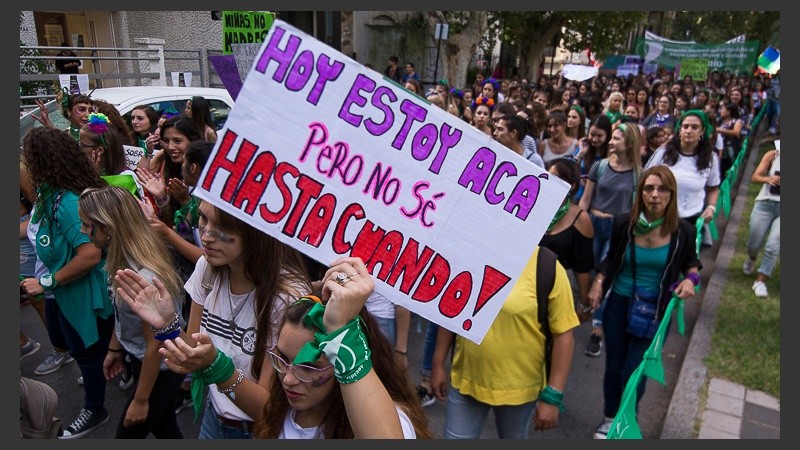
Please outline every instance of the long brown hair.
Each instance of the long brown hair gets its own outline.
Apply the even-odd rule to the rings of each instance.
[[[301,255],[298,251],[258,229],[209,203],[215,209],[218,223],[221,229],[240,235],[243,243],[243,254],[242,258],[245,262],[245,277],[256,286],[255,306],[256,328],[257,335],[251,368],[252,376],[259,380],[262,366],[268,348],[278,336],[276,328],[281,319],[273,321],[273,311],[276,307],[276,302],[286,301],[282,298],[297,298],[311,292],[311,284],[306,272]],[[227,267],[212,267],[212,271],[228,270]]]
[[[407,414],[413,425],[418,439],[428,439],[432,437],[423,408],[408,376],[408,372],[398,364],[391,344],[381,331],[371,314],[363,307],[359,315],[364,322],[363,330],[370,348],[373,368],[394,402]],[[282,386],[280,379],[276,376],[272,380],[269,390],[270,394],[261,414],[257,420],[253,433],[256,438],[277,438],[281,433],[284,421],[291,408]],[[354,438],[354,433],[347,414],[341,392],[341,388],[337,382],[330,394],[332,399],[330,407],[326,413],[319,428],[324,438]],[[306,327],[303,319],[314,303],[307,301],[299,301],[287,307],[284,317],[284,324],[291,324]]]
[[[664,222],[661,227],[661,235],[666,236],[678,230],[680,221],[681,220],[678,214],[677,197],[677,182],[672,172],[667,166],[661,165],[656,165],[644,171],[638,182],[636,200],[631,208],[630,213],[631,227],[637,222],[640,214],[646,209],[644,204],[643,191],[644,186],[648,177],[652,175],[658,177],[662,183],[670,192],[670,196],[666,203],[664,214]]]

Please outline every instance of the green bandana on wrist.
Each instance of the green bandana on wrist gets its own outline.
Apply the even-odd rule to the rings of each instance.
[[[203,395],[204,386],[210,384],[216,384],[227,380],[235,372],[235,366],[231,358],[222,351],[217,348],[217,353],[214,359],[210,365],[202,369],[192,372],[191,393],[195,415],[195,420],[197,420],[199,413],[202,409],[204,396]]]
[[[547,231],[551,230],[559,220],[560,221],[568,211],[571,203],[568,197],[564,202],[559,208],[556,212],[547,229]]]
[[[652,222],[648,222],[644,215],[644,213],[640,213],[638,220],[636,224],[633,232],[635,236],[640,236],[646,234],[656,228],[660,226],[664,221],[664,217],[659,218]]]
[[[371,352],[361,328],[361,319],[356,317],[339,329],[327,334],[323,333],[324,327],[323,319],[325,308],[322,304],[316,303],[309,311],[304,318],[304,322],[314,331],[314,341],[307,342],[301,349],[293,360],[293,364],[307,364],[316,362],[323,353],[326,358],[334,367],[334,373],[338,382],[344,384],[356,382],[365,376],[372,369]]]

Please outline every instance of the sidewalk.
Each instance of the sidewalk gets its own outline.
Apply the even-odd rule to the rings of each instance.
[[[742,216],[750,178],[759,160],[758,151],[753,150],[749,155],[723,238],[715,263],[715,267],[705,292],[702,305],[663,426],[660,439],[780,439],[780,400],[760,391],[750,390],[739,384],[717,378],[707,381],[707,372],[703,360],[709,353],[717,308],[727,276],[727,271],[735,251],[737,230],[742,223]],[[701,391],[706,385],[708,394],[701,412]],[[695,425],[697,421],[701,422],[699,432],[695,435]]]
[[[780,439],[780,405],[778,400],[763,392],[746,389],[744,386],[714,377],[709,383],[708,396],[702,418],[698,439]]]

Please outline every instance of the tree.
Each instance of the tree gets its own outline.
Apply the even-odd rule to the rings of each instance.
[[[607,56],[625,51],[629,35],[637,25],[644,25],[647,13],[638,11],[496,11],[490,13],[490,43],[495,37],[518,52],[520,73],[525,78],[534,79],[542,61],[542,54],[558,33],[563,32],[561,46],[573,52],[579,52],[589,48],[601,59]]]
[[[436,23],[448,23],[448,38],[444,43],[444,54],[442,60],[442,65],[445,76],[451,86],[464,86],[466,82],[468,66],[477,50],[478,46],[488,27],[487,18],[489,14],[485,11],[429,11],[425,17],[431,34],[434,38]]]
[[[761,49],[765,48],[769,45],[779,46],[779,11],[678,11],[675,15],[675,19],[665,27],[665,37],[677,40],[693,40],[699,43],[714,44],[722,43],[740,34],[745,34],[747,40],[759,40]]]

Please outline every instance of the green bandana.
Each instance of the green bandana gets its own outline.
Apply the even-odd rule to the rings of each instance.
[[[644,213],[640,213],[638,220],[636,224],[633,232],[635,236],[640,236],[648,233],[654,229],[660,226],[665,221],[664,217],[659,218],[652,222],[648,222],[644,215]]]
[[[548,232],[554,227],[556,223],[562,219],[569,209],[571,203],[568,197],[562,204],[556,212],[547,229]]]
[[[307,342],[301,349],[293,360],[293,364],[305,364],[317,362],[322,353],[334,367],[334,371],[337,381],[342,384],[353,383],[364,377],[372,369],[371,356],[371,351],[361,330],[361,319],[357,317],[353,318],[348,324],[339,329],[327,334],[323,333],[324,327],[323,319],[325,308],[322,304],[316,303],[309,311],[304,318],[304,322],[314,331],[314,341]]]

